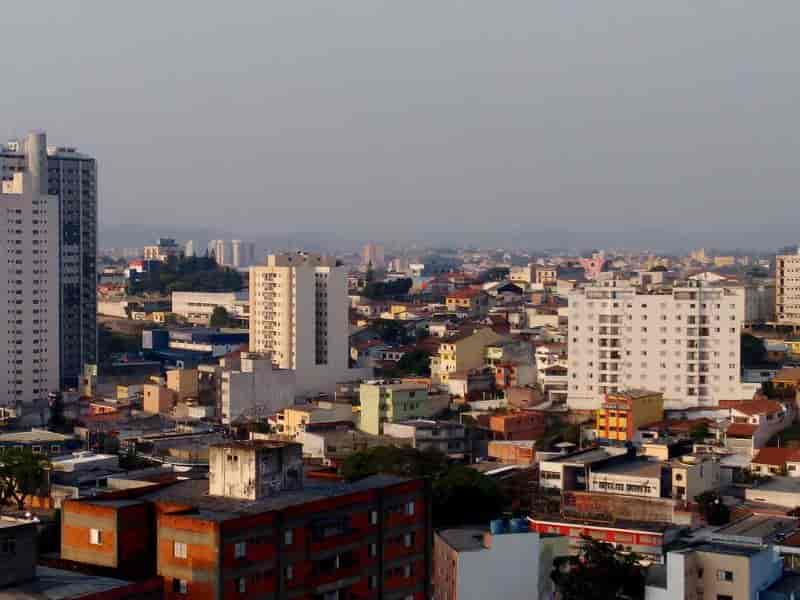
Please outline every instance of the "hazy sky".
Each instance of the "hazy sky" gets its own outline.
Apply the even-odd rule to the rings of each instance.
[[[0,136],[18,135],[33,127],[47,129],[51,143],[78,145],[99,157],[101,172],[101,221],[109,225],[182,223],[194,227],[221,227],[244,233],[327,230],[367,237],[382,232],[434,230],[566,227],[574,230],[690,227],[694,230],[740,230],[750,225],[797,224],[800,144],[800,78],[798,74],[800,3],[794,1],[643,1],[263,0],[250,2],[77,0],[72,2],[15,2],[0,22]]]

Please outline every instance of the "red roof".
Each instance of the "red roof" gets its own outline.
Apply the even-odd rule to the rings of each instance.
[[[750,462],[754,464],[763,464],[777,466],[783,466],[789,461],[800,459],[800,449],[781,447],[766,447],[759,450],[755,457]]]
[[[751,437],[755,432],[758,428],[756,425],[735,423],[729,426],[726,432],[728,436],[737,437]]]
[[[483,293],[481,289],[477,288],[462,288],[464,289],[459,289],[452,292],[447,295],[447,298],[466,299],[472,298],[480,295]]]
[[[779,402],[767,399],[761,399],[744,402],[736,406],[730,407],[734,410],[747,415],[770,414],[782,411],[783,407]]]

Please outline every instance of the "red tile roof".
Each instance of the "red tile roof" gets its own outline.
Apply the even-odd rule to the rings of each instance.
[[[781,447],[766,447],[759,450],[755,457],[751,461],[752,464],[761,464],[777,466],[783,466],[789,461],[800,459],[800,449]]]
[[[748,415],[769,414],[782,411],[783,407],[779,402],[767,399],[760,399],[744,402],[731,408],[734,410]]]
[[[726,432],[728,436],[737,437],[749,437],[753,435],[758,428],[756,425],[748,424],[732,423],[728,428]]]

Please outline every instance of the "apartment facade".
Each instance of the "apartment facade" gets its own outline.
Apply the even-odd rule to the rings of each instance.
[[[57,269],[49,269],[51,277],[56,278],[58,293],[50,298],[59,298],[59,366],[61,383],[75,385],[86,363],[93,364],[97,362],[96,304],[97,204],[97,165],[95,159],[72,148],[47,145],[46,135],[42,132],[28,134],[24,141],[14,140],[5,145],[0,145],[0,177],[7,178],[30,169],[31,148],[41,153],[42,169],[39,173],[42,193],[55,197],[55,217],[50,223],[52,231],[56,234],[56,243],[52,251],[57,262]]]
[[[488,345],[495,344],[507,338],[488,327],[484,327],[471,331],[466,331],[449,338],[445,338],[440,345],[438,353],[431,357],[431,376],[434,383],[441,384],[447,384],[452,373],[474,369],[483,368],[485,360],[485,350]]]
[[[238,292],[172,292],[172,312],[186,319],[192,323],[200,325],[208,325],[213,312],[216,307],[222,307],[233,319],[245,320],[249,319],[249,296],[247,290]]]
[[[359,425],[359,429],[374,435],[382,435],[384,424],[406,421],[412,419],[426,419],[435,416],[449,406],[449,396],[445,395],[439,396],[430,395],[427,384],[375,381],[362,384],[360,388],[360,397],[361,411]]]
[[[332,257],[304,253],[268,255],[266,265],[250,267],[250,351],[269,354],[278,368],[295,370],[297,374],[298,393],[334,392],[336,381],[352,379],[349,369],[349,329],[347,283],[347,271]]]
[[[612,393],[607,395],[596,415],[596,433],[598,438],[619,442],[635,441],[639,427],[652,423],[658,422],[663,419],[663,397],[661,393],[642,390],[631,390],[629,391]]]
[[[775,307],[776,319],[779,324],[794,325],[800,325],[800,249],[797,254],[781,255],[776,256],[776,274]]]
[[[60,390],[60,365],[59,336],[60,327],[59,280],[59,197],[48,193],[48,158],[45,134],[30,134],[23,145],[9,148],[19,154],[0,156],[2,168],[0,180],[0,264],[5,265],[7,275],[0,278],[0,297],[3,301],[6,324],[0,328],[0,346],[5,357],[5,368],[0,369],[0,402],[10,408],[47,401],[48,392]]]
[[[740,382],[740,337],[744,316],[744,288],[710,286],[695,282],[660,293],[642,293],[626,282],[614,279],[569,293],[569,333],[568,338],[569,372],[568,403],[572,409],[598,409],[606,395],[633,388],[657,391],[663,393],[666,409],[716,405],[720,399],[742,399],[752,396],[752,390],[745,389]]]

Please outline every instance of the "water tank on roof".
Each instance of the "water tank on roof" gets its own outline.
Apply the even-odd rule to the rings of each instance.
[[[510,533],[526,533],[530,531],[529,525],[526,519],[520,518],[515,518],[510,520]]]
[[[506,520],[502,519],[495,519],[490,522],[490,531],[492,535],[498,535],[502,534],[507,533],[507,524]]]

